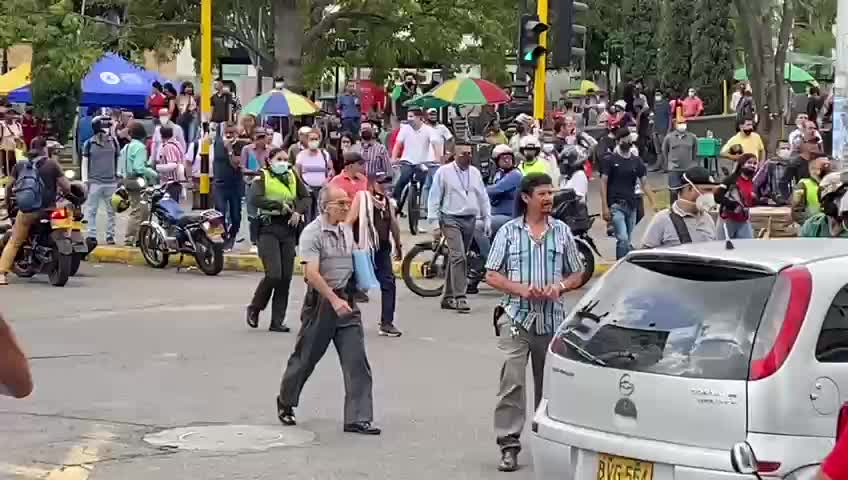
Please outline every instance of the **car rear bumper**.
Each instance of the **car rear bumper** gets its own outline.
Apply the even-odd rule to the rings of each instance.
[[[597,480],[599,452],[629,458],[643,459],[654,463],[652,480],[694,479],[699,480],[753,480],[755,476],[741,475],[732,471],[729,451],[706,449],[648,440],[636,440],[631,437],[588,429],[555,421],[546,415],[547,402],[543,400],[534,418],[536,433],[532,435],[531,444],[536,480]]]

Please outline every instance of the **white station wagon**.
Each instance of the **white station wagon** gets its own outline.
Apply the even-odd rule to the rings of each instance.
[[[729,250],[723,242],[689,244],[681,247],[633,252],[620,262],[579,301],[552,341],[547,357],[543,398],[533,421],[532,449],[537,480],[650,480],[695,479],[724,480],[763,477],[811,479],[834,444],[838,418],[848,397],[848,241],[835,239],[737,240]]]

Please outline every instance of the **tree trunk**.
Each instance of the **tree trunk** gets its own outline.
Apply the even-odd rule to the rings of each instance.
[[[273,0],[272,7],[274,22],[275,77],[283,76],[289,89],[300,92],[304,92],[302,56],[303,51],[304,27],[307,23],[307,19],[303,12],[298,6],[297,0]]]

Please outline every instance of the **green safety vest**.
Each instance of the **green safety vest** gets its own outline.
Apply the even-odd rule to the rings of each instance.
[[[285,183],[266,169],[262,169],[265,191],[265,198],[269,200],[285,204],[293,202],[296,197],[297,189],[297,182],[294,173],[290,172],[287,176],[287,180]],[[260,213],[268,215],[277,214],[277,212],[261,209]]]
[[[535,161],[532,164],[528,164],[525,160],[519,167],[519,169],[522,173],[522,175],[526,175],[532,173],[540,173],[547,174],[547,166],[545,161],[537,157]]]
[[[819,193],[819,184],[814,179],[808,178],[804,178],[799,183],[804,186],[806,211],[807,215],[810,216],[817,214],[821,211],[820,203],[818,195]]]

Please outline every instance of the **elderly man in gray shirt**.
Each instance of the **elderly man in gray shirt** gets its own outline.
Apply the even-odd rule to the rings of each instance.
[[[681,178],[684,185],[677,190],[678,198],[670,207],[655,214],[643,238],[643,248],[653,248],[675,246],[687,243],[711,241],[716,239],[716,226],[710,212],[716,204],[713,195],[717,183],[706,169],[699,166],[694,166],[682,173]]]
[[[321,191],[319,203],[322,214],[305,227],[300,237],[300,252],[308,287],[301,314],[301,329],[281,382],[280,393],[277,399],[278,419],[285,425],[295,425],[294,407],[298,406],[300,395],[304,385],[332,341],[340,358],[345,387],[344,432],[379,436],[381,430],[373,425],[372,375],[365,349],[361,314],[354,301],[355,287],[352,254],[354,239],[351,224],[344,223],[352,203],[346,193],[337,187],[327,186]]]
[[[448,269],[441,308],[469,314],[470,308],[466,299],[468,265],[466,252],[471,242],[478,221],[487,239],[491,228],[491,209],[486,188],[479,170],[471,164],[472,148],[470,144],[458,142],[454,148],[454,161],[440,167],[434,175],[428,198],[428,219],[432,224],[440,226],[434,232],[435,241],[439,241],[440,235],[444,235],[448,250]]]
[[[670,192],[670,202],[674,202],[677,197],[677,192],[683,184],[681,178],[682,174],[689,168],[697,165],[697,137],[692,133],[687,131],[686,123],[681,122],[676,125],[675,130],[667,135],[663,141],[662,148],[663,158],[667,160],[667,167],[669,171],[668,177],[668,181]]]

